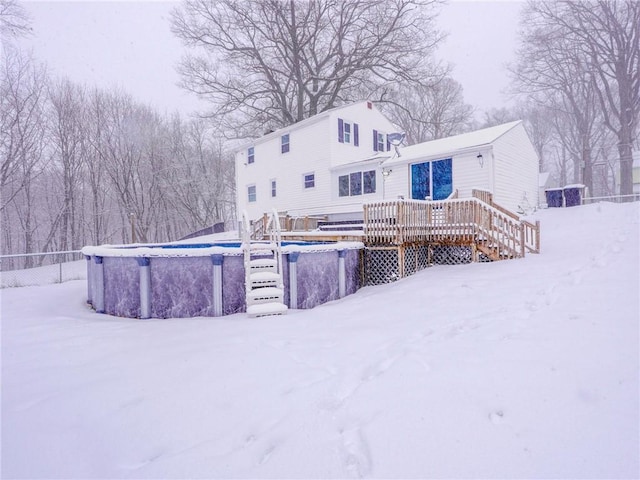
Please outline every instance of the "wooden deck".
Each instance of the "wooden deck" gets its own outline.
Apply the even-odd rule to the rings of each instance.
[[[478,198],[437,201],[397,200],[364,204],[364,242],[368,245],[380,246],[391,245],[399,246],[412,243],[429,244],[472,245],[493,259],[524,257],[526,252],[538,253],[540,248],[539,223],[534,224],[520,220],[518,216],[507,211],[493,206]]]
[[[493,260],[524,257],[527,252],[540,253],[540,224],[521,220],[519,216],[495,204],[489,192],[473,191],[473,198],[455,198],[439,201],[405,200],[401,199],[364,204],[362,231],[346,230],[321,231],[316,227],[325,217],[307,217],[293,219],[285,214],[280,214],[283,227],[282,238],[286,240],[329,241],[361,241],[368,247],[385,247],[398,248],[409,245],[464,245],[472,247],[472,252],[481,252]],[[267,229],[267,217],[255,221],[252,225],[252,238],[259,238]]]

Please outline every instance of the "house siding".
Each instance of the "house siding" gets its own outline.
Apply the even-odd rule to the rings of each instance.
[[[281,130],[265,139],[259,139],[254,143],[255,161],[251,164],[246,164],[246,149],[236,153],[237,202],[239,214],[245,209],[250,219],[256,219],[275,208],[279,211],[289,211],[294,206],[301,208],[307,205],[326,203],[329,195],[329,187],[328,158],[326,146],[326,140],[329,134],[328,119],[325,118],[302,129]],[[281,153],[281,135],[289,133],[290,149],[288,153]],[[255,183],[257,201],[249,203],[247,197],[247,186]],[[311,188],[304,188],[304,174],[315,174],[315,186]],[[271,180],[277,181],[277,197],[271,197]]]
[[[299,125],[294,124],[288,129],[282,129],[258,139],[236,152],[236,201],[239,216],[246,210],[250,219],[257,219],[274,208],[294,216],[361,211],[361,203],[377,198],[377,193],[351,197],[338,197],[338,180],[332,168],[359,161],[376,154],[372,148],[373,128],[388,133],[395,131],[394,126],[373,106],[369,109],[366,102],[360,102],[320,115],[316,120],[310,119]],[[340,143],[339,138],[338,119],[358,125],[358,145],[354,145],[353,130],[351,143]],[[315,173],[315,188],[304,189],[303,174]],[[280,152],[282,134],[290,135],[290,151],[284,154]],[[256,202],[248,202],[247,185],[256,185]],[[255,161],[251,164],[247,164],[247,149],[253,146]],[[271,197],[271,180],[277,181],[277,197]],[[379,171],[376,175],[376,185],[380,185],[382,180]],[[367,167],[367,170],[376,169],[376,167]],[[381,156],[388,152],[379,152]]]
[[[512,211],[517,212],[523,209],[527,210],[538,205],[538,158],[523,125],[519,124],[494,142],[494,182],[493,195],[496,203]]]

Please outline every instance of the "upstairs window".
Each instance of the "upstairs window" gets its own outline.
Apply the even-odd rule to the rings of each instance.
[[[254,147],[249,147],[247,151],[247,163],[250,164],[254,163],[255,159]]]
[[[271,197],[276,197],[277,190],[276,189],[276,181],[277,180],[273,179],[271,181]]]
[[[346,121],[342,119],[338,119],[338,141],[341,143],[353,144],[355,146],[359,146],[359,133],[358,124]]]
[[[351,143],[351,124],[346,122],[344,124],[344,143]]]
[[[304,174],[304,187],[305,189],[314,188],[315,186],[315,175],[314,173]]]
[[[256,191],[256,186],[254,185],[249,185],[247,189],[248,195],[248,202],[253,203],[251,202],[256,202],[257,198]]]
[[[386,141],[386,135],[382,132],[373,129],[373,148],[375,152],[381,152],[388,151],[389,147]]]
[[[286,153],[290,151],[290,138],[289,134],[286,134],[281,136],[281,153]]]

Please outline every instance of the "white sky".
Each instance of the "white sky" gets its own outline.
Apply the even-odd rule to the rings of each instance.
[[[36,58],[46,63],[52,73],[66,76],[74,81],[102,87],[119,86],[137,98],[162,110],[188,112],[202,105],[192,96],[175,85],[179,80],[175,67],[183,51],[181,44],[170,32],[169,13],[178,2],[137,0],[126,2],[86,2],[30,1],[24,3],[33,20],[34,37],[24,43],[32,48]],[[511,60],[515,46],[518,15],[522,3],[517,1],[453,1],[441,9],[440,28],[451,33],[440,49],[440,57],[454,64],[453,77],[463,85],[466,101],[480,110],[503,106],[507,99],[502,93],[508,83],[503,65]]]

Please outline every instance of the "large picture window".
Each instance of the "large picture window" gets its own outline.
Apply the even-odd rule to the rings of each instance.
[[[356,172],[346,175],[342,175],[338,177],[338,194],[340,197],[351,196],[355,196],[365,194],[375,193],[376,189],[376,173],[374,169],[370,171],[360,172]]]
[[[411,165],[411,198],[422,200],[426,199],[439,200],[445,199],[453,192],[452,175],[452,159],[444,159],[436,161],[419,163]]]

